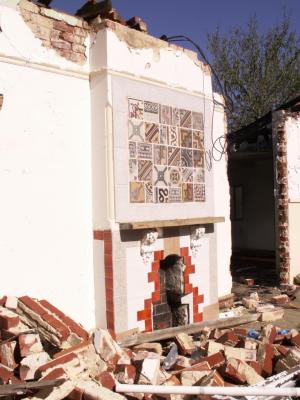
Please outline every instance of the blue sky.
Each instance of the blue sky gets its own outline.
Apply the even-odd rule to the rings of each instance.
[[[174,35],[186,35],[190,37],[200,45],[204,50],[206,47],[206,41],[207,33],[214,31],[218,26],[225,32],[235,25],[245,25],[250,15],[256,14],[262,31],[266,29],[281,20],[284,8],[291,17],[292,27],[300,34],[300,0],[182,0],[113,0],[113,6],[127,19],[135,15],[139,16],[147,22],[150,33],[155,36],[160,37],[163,33],[169,36]],[[86,2],[85,0],[54,0],[50,6],[73,13]]]

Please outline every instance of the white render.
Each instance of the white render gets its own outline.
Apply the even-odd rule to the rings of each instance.
[[[300,268],[300,252],[298,240],[300,217],[300,116],[296,114],[288,117],[285,122],[285,127],[287,138],[287,151],[288,173],[288,182],[289,204],[288,208],[289,216],[289,235],[290,257],[290,282],[292,283],[295,276],[299,274]]]
[[[149,36],[117,25],[113,28],[103,26],[87,40],[87,63],[80,65],[66,60],[51,49],[45,48],[25,23],[17,7],[18,1],[0,1],[1,27],[3,31],[0,35],[0,93],[5,97],[0,115],[0,180],[2,188],[0,214],[0,261],[2,276],[0,287],[0,295],[27,295],[48,300],[88,328],[106,327],[103,244],[93,240],[93,230],[111,229],[113,233],[114,278],[115,308],[121,316],[116,325],[117,331],[138,327],[142,330],[144,325],[136,320],[136,312],[143,308],[143,300],[151,296],[153,283],[143,282],[131,297],[137,277],[147,275],[147,266],[142,260],[140,252],[140,239],[122,245],[118,222],[223,216],[226,223],[215,224],[212,232],[205,233],[197,257],[202,268],[190,277],[195,284],[200,280],[207,304],[216,303],[219,297],[229,293],[231,289],[231,276],[229,270],[231,247],[229,208],[229,192],[225,156],[218,162],[212,162],[212,168],[207,174],[208,200],[203,204],[191,203],[183,209],[181,204],[168,204],[162,209],[157,205],[135,207],[128,203],[127,170],[127,132],[120,131],[125,119],[125,102],[127,96],[147,94],[150,99],[182,106],[187,102],[196,108],[201,104],[212,112],[213,98],[210,73],[191,51],[172,46]],[[226,124],[223,107],[214,106],[213,138],[224,135]],[[159,237],[153,246],[159,251],[163,246]],[[190,237],[182,236],[180,240],[190,246]],[[207,119],[205,128],[208,132],[212,125]],[[209,140],[205,138],[206,144],[210,148]]]

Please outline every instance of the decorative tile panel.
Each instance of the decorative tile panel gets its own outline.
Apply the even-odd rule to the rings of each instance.
[[[134,99],[129,99],[128,104],[129,102],[129,118],[132,119],[132,118],[135,119],[143,120],[144,116],[144,102],[140,100]]]
[[[164,104],[139,99],[129,98],[128,103],[129,114],[128,133],[129,186],[130,203],[158,203],[205,202],[205,180],[204,159],[205,155],[204,138],[204,123],[203,114],[182,108],[177,108]]]
[[[146,123],[145,126],[145,136],[146,142],[151,143],[159,143],[159,128],[158,124],[152,123]]]
[[[167,146],[159,145],[154,145],[154,164],[163,165],[167,165]]]
[[[159,105],[160,104],[147,101],[145,101],[144,104],[144,120],[146,121],[158,123],[159,121]]]

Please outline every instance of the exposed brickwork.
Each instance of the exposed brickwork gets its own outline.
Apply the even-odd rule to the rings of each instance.
[[[274,146],[275,178],[275,184],[277,200],[277,245],[278,247],[277,262],[279,270],[279,280],[281,284],[288,284],[290,276],[290,258],[289,239],[288,228],[289,224],[288,215],[288,177],[287,154],[287,134],[285,130],[285,123],[286,117],[284,111],[273,112],[273,134],[276,139],[274,142],[275,146]]]
[[[194,323],[201,322],[203,319],[203,314],[199,312],[199,304],[203,303],[204,301],[204,296],[199,294],[199,290],[198,287],[192,287],[194,286],[190,283],[189,278],[190,274],[196,273],[195,272],[195,265],[191,265],[191,257],[189,254],[189,247],[185,247],[180,249],[180,254],[184,259],[184,263],[186,267],[184,273],[184,284],[185,294],[193,293],[193,321]]]
[[[62,13],[36,5],[27,0],[22,0],[19,5],[21,15],[26,23],[32,31],[36,38],[40,39],[45,47],[53,49],[61,56],[68,60],[82,65],[86,60],[86,46],[85,41],[89,32],[89,25],[81,19]]]
[[[99,231],[101,230],[97,230],[93,232],[94,240],[100,240],[104,241],[104,256],[105,278],[106,302],[106,309],[107,327],[113,335],[115,331],[114,310],[114,298],[113,294],[114,290],[113,277],[113,263],[112,232],[109,230]]]

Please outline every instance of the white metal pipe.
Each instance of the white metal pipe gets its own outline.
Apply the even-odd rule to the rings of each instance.
[[[254,386],[244,387],[239,386],[231,387],[211,387],[189,386],[172,386],[150,385],[135,385],[117,384],[115,390],[119,393],[142,393],[159,394],[204,395],[213,395],[236,396],[273,396],[294,397],[300,396],[300,388],[280,388],[267,386],[265,387],[252,387]]]

